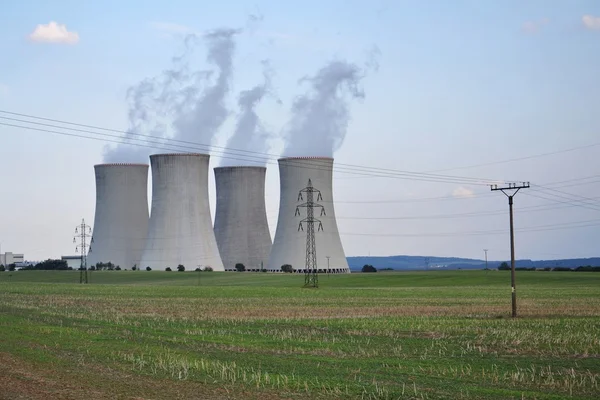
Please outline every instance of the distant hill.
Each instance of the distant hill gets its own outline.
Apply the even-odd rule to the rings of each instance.
[[[398,255],[396,256],[365,256],[347,257],[348,262],[351,270],[361,270],[364,264],[369,264],[378,269],[391,268],[395,270],[434,270],[445,269],[449,270],[464,269],[485,269],[485,261],[478,259],[459,258],[451,257],[437,257],[415,256]],[[554,260],[538,260],[522,259],[516,260],[516,267],[534,268],[557,267],[566,267],[575,268],[581,266],[600,266],[600,257],[585,258]],[[502,261],[488,261],[488,267],[495,269],[504,261],[510,264],[510,260],[504,260]]]

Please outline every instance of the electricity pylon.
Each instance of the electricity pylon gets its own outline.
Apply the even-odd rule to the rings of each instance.
[[[79,240],[78,245],[76,248],[76,252],[80,252],[81,254],[80,279],[80,283],[88,284],[87,261],[87,254],[86,250],[89,248],[90,253],[92,251],[91,247],[91,243],[93,243],[93,239],[91,236],[91,227],[85,223],[83,218],[80,225],[76,227],[75,231],[75,235],[73,239],[73,243],[77,243],[78,238]],[[90,244],[86,243],[88,238],[91,238]]]
[[[321,208],[321,216],[325,215],[325,210],[323,206],[315,202],[315,193],[317,194],[316,201],[322,201],[321,192],[313,187],[309,178],[307,187],[299,191],[298,201],[302,200],[305,193],[307,198],[305,203],[299,204],[296,208],[296,216],[300,215],[300,208],[306,208],[308,216],[300,221],[298,231],[303,230],[303,223],[306,223],[306,248],[305,277],[305,287],[318,287],[318,270],[316,252],[315,230],[314,227],[315,223],[318,223],[318,231],[322,231],[323,227],[322,222],[318,219],[314,217],[314,208]]]

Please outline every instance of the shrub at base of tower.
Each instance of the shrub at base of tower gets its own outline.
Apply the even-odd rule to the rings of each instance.
[[[213,268],[208,266],[204,268],[204,271],[207,272],[213,272]]]
[[[151,267],[147,266],[146,269],[146,271],[151,271],[152,270]]]
[[[185,270],[185,269],[184,265],[180,264],[179,264],[177,268],[178,271],[180,272],[184,272]]]
[[[98,262],[95,266],[96,270],[100,271],[101,270],[107,270],[111,271],[116,269],[116,268],[120,266],[116,266],[111,262],[106,263]]]
[[[235,268],[238,272],[244,272],[246,269],[244,264],[240,263],[236,263]]]
[[[292,265],[288,264],[285,264],[281,266],[281,271],[285,273],[291,273],[293,272],[293,268]]]
[[[377,269],[371,265],[364,265],[362,268],[362,272],[365,273],[377,272]]]
[[[170,267],[167,267],[165,270],[165,271],[170,272],[172,271]]]

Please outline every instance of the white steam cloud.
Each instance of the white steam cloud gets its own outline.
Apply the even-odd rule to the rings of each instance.
[[[230,151],[221,162],[221,166],[258,165],[265,166],[267,160],[264,153],[268,150],[267,141],[271,135],[264,126],[257,113],[256,108],[259,104],[267,95],[271,94],[271,78],[273,73],[267,61],[263,61],[264,73],[264,82],[248,90],[242,91],[238,97],[238,106],[240,110],[237,119],[236,127],[234,132],[227,143],[227,147]]]
[[[300,82],[308,82],[310,87],[307,93],[296,98],[292,105],[290,126],[285,136],[284,156],[290,157],[297,156],[317,156],[332,157],[334,152],[341,146],[345,137],[349,121],[349,111],[348,102],[352,99],[364,99],[364,91],[358,86],[365,73],[357,65],[342,61],[333,61],[321,68],[314,76],[303,78]]]
[[[188,35],[185,40],[185,51],[182,56],[174,57],[172,68],[164,71],[157,77],[146,79],[129,89],[127,97],[129,101],[129,133],[125,135],[121,144],[105,149],[104,162],[148,162],[148,156],[153,153],[168,152],[208,152],[214,136],[229,114],[225,103],[233,73],[232,59],[235,48],[235,36],[241,31],[232,29],[219,29],[202,36]],[[213,66],[211,71],[193,70],[190,66],[190,59],[197,46],[204,43],[208,46],[207,62]],[[169,138],[190,143],[176,143],[165,140]],[[147,135],[153,138],[143,138],[138,135]]]

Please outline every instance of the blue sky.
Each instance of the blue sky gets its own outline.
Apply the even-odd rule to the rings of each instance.
[[[335,155],[337,162],[419,172],[443,170],[506,160],[600,143],[600,4],[596,1],[373,1],[306,1],[302,2],[248,1],[204,2],[199,1],[137,2],[21,1],[3,5],[0,22],[0,109],[115,129],[127,130],[126,90],[144,78],[158,74],[182,48],[182,34],[226,27],[246,29],[237,41],[234,76],[228,103],[234,110],[236,93],[259,83],[261,76],[260,60],[269,59],[276,73],[273,83],[282,104],[267,100],[259,109],[261,118],[277,134],[285,130],[292,100],[306,89],[297,82],[334,58],[364,65],[372,48],[379,49],[379,69],[363,79],[364,100],[351,102],[351,119],[344,144]],[[485,187],[337,174],[334,185],[341,237],[348,255],[380,255],[401,254],[482,257],[486,247],[492,260],[509,258],[507,234],[464,235],[460,233],[507,229],[506,199]],[[72,231],[82,218],[93,223],[95,195],[93,165],[102,162],[104,143],[0,126],[0,241],[3,251],[24,252],[29,260],[73,254]],[[565,223],[600,220],[600,177],[555,185],[558,192],[529,189],[516,197],[516,229],[553,225],[546,230],[517,233],[517,257],[540,259],[599,256],[600,225],[565,230]],[[442,172],[448,174],[489,179],[526,180],[539,185],[600,175],[599,145],[526,160]],[[70,43],[36,42],[29,37],[38,25],[55,21],[66,26]],[[272,232],[277,219],[278,179],[276,167],[270,165],[267,181],[267,204]],[[218,133],[216,144],[224,145],[233,125],[234,114]],[[492,213],[476,217],[447,217],[455,213]],[[280,153],[283,144],[275,139],[268,153]],[[417,200],[455,195],[468,198]],[[454,231],[454,236],[435,236]],[[252,23],[251,15],[262,17]]]

